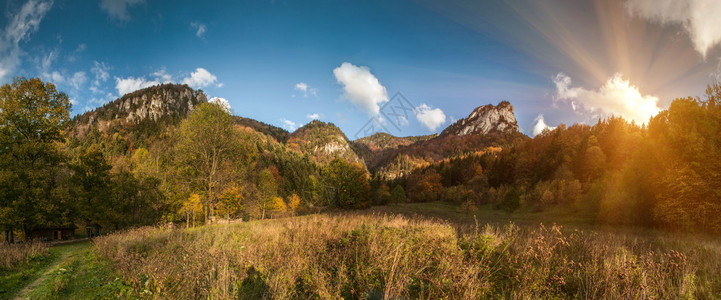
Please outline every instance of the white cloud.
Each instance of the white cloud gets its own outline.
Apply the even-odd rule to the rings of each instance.
[[[696,51],[700,53],[705,57],[709,50],[721,42],[721,1],[715,0],[630,0],[625,3],[627,12],[631,15],[636,15],[645,19],[663,24],[680,24],[688,33]]]
[[[69,78],[69,83],[73,88],[78,89],[87,81],[86,73],[81,71],[82,72],[77,72],[73,74],[73,76]]]
[[[103,62],[94,61],[93,64],[93,68],[92,66],[91,71],[95,76],[96,80],[99,82],[106,82],[109,77],[109,72],[110,68]]]
[[[206,25],[202,23],[198,22],[191,22],[190,25],[192,29],[196,31],[195,35],[199,38],[204,40],[204,36],[206,32]]]
[[[23,5],[19,12],[14,13],[12,18],[3,32],[0,32],[0,82],[4,82],[6,76],[13,73],[19,64],[23,52],[19,45],[20,42],[28,38],[30,35],[38,30],[40,22],[52,6],[53,1],[42,1],[30,0]]]
[[[120,78],[116,76],[116,88],[121,95],[140,89],[156,85],[177,82],[167,71],[164,67],[152,73],[147,76]],[[218,82],[216,76],[212,74],[203,68],[198,68],[193,72],[191,72],[190,76],[183,79],[182,83],[196,89],[202,88]],[[95,91],[99,85],[108,75],[107,71],[109,68],[103,64],[97,62],[92,70],[96,74],[96,79],[90,89]],[[221,87],[222,83],[215,86]]]
[[[439,126],[445,123],[446,117],[444,113],[441,109],[437,108],[433,109],[429,106],[425,104],[421,104],[420,106],[416,107],[415,111],[415,115],[418,121],[431,131],[435,131]]]
[[[196,89],[205,87],[215,83],[217,81],[217,77],[205,69],[203,68],[197,68],[194,73],[193,71],[190,76],[183,79],[182,83],[187,84],[187,85]]]
[[[57,50],[53,50],[46,56],[44,56],[41,60],[41,69],[43,73],[48,73],[51,67],[53,62],[57,59]]]
[[[126,21],[130,19],[130,16],[128,12],[128,8],[134,6],[138,4],[144,4],[146,0],[101,0],[100,7],[103,11],[107,12],[110,18],[114,18],[122,21]]]
[[[317,89],[310,86],[303,82],[298,82],[294,87],[295,90],[303,93],[303,97],[306,98],[310,95],[315,96],[317,96]]]
[[[160,84],[160,82],[156,80],[147,80],[143,77],[136,77],[138,78],[133,77],[121,78],[115,77],[116,81],[116,88],[120,96],[133,92],[137,90]]]
[[[344,84],[344,97],[361,109],[371,115],[378,115],[380,110],[379,104],[389,101],[386,89],[370,71],[368,67],[363,66],[359,67],[347,62],[343,62],[340,66],[333,70],[338,83]]]
[[[103,62],[94,61],[91,70],[95,78],[91,83],[90,89],[94,94],[98,94],[104,92],[100,90],[100,85],[108,80],[109,76],[109,72],[110,68]]]
[[[164,68],[161,69],[151,74],[152,76],[156,78],[157,81],[164,83],[172,83],[173,81],[173,79],[171,75],[167,73],[166,69]]]
[[[280,120],[282,123],[282,127],[291,132],[296,130],[297,129],[297,125],[295,122],[282,118]]]
[[[543,115],[541,114],[535,119],[536,123],[534,126],[533,131],[533,135],[535,136],[541,134],[544,130],[548,129],[549,130],[553,130],[557,127],[552,127],[547,125],[545,122]]]
[[[306,92],[308,88],[308,85],[302,82],[295,84],[295,89],[301,91]]]
[[[717,63],[716,70],[710,73],[709,76],[714,80],[717,82],[721,82],[721,58],[717,58]]]
[[[231,107],[229,103],[225,98],[218,97],[214,97],[209,100],[209,103],[213,103],[218,105],[228,112],[230,113],[231,111]]]
[[[42,74],[44,75],[42,76],[46,78],[46,80],[49,80],[55,84],[61,84],[65,82],[65,78],[64,77],[61,73],[57,71],[52,71],[54,72]]]
[[[321,118],[320,114],[316,113],[312,114],[308,114],[306,117],[309,119],[314,120],[319,120]]]
[[[623,79],[621,74],[619,73],[608,79],[605,84],[597,90],[590,90],[580,87],[571,87],[571,78],[561,72],[555,76],[553,80],[556,86],[556,94],[553,101],[571,102],[570,103],[574,110],[584,110],[585,112],[594,114],[594,117],[600,115],[619,115],[629,120],[632,120],[639,124],[648,122],[649,118],[657,113],[661,110],[657,105],[659,100],[656,96],[642,95],[636,86],[631,85],[629,81]]]

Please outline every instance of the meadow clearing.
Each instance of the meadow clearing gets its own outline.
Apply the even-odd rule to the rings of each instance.
[[[187,299],[196,298],[233,299],[273,298],[277,299],[300,298],[422,298],[426,299],[533,298],[647,299],[652,298],[718,298],[721,293],[721,243],[708,237],[625,229],[594,229],[585,226],[532,222],[529,215],[519,214],[519,225],[490,218],[490,223],[478,218],[495,211],[481,211],[477,217],[433,204],[382,207],[378,210],[332,213],[185,229],[144,227],[95,239],[95,252],[109,261],[137,297]],[[422,215],[430,208],[449,216],[456,214],[460,223]],[[410,209],[421,213],[409,217]],[[406,211],[404,215],[391,210]]]
[[[443,203],[425,203],[384,206],[362,211],[317,214],[259,221],[209,225],[195,228],[141,227],[97,238],[93,241],[53,247],[24,246],[31,257],[4,270],[4,278],[26,276],[27,280],[14,282],[14,286],[3,294],[3,298],[60,299],[116,298],[131,299],[388,299],[431,299],[546,298],[639,299],[660,298],[717,299],[721,293],[721,242],[710,236],[691,236],[645,229],[599,227],[584,218],[563,219],[557,224],[546,222],[556,217],[552,212],[541,214],[517,213],[510,217],[498,211],[482,209],[471,214],[454,205]]]

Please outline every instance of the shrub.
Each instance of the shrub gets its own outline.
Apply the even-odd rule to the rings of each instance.
[[[499,202],[498,208],[502,209],[508,212],[513,212],[520,208],[521,203],[520,202],[520,194],[517,189],[513,187],[504,194],[503,199],[500,204]]]
[[[32,260],[48,254],[48,247],[43,243],[32,243],[12,244],[0,243],[0,271],[14,268],[21,265],[28,263]]]

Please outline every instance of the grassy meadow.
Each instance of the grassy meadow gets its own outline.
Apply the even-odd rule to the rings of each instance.
[[[188,229],[157,227],[143,227],[95,239],[94,255],[105,261],[132,290],[131,297],[171,299],[239,299],[380,298],[467,299],[490,298],[579,298],[612,299],[686,298],[711,299],[721,296],[721,243],[708,237],[694,236],[687,237],[670,233],[628,230],[598,229],[580,225],[532,222],[533,214],[519,214],[522,222],[514,223],[484,218],[485,210],[454,223],[422,214],[425,209],[437,203],[418,207],[410,205],[391,206],[373,210],[324,214],[231,224],[220,224]],[[433,211],[449,216],[468,214],[453,207]],[[420,213],[410,215],[413,209]]]

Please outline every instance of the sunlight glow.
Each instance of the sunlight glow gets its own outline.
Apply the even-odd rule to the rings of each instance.
[[[597,90],[590,90],[580,87],[571,87],[572,82],[570,77],[562,73],[555,75],[554,81],[556,88],[556,94],[553,100],[560,101],[570,102],[575,110],[581,109],[594,114],[598,117],[613,115],[621,116],[627,119],[632,120],[638,124],[644,124],[648,122],[649,118],[655,115],[661,110],[657,105],[659,100],[656,96],[642,95],[636,86],[631,85],[630,81],[624,79],[620,73],[617,73],[606,81],[606,83]]]

